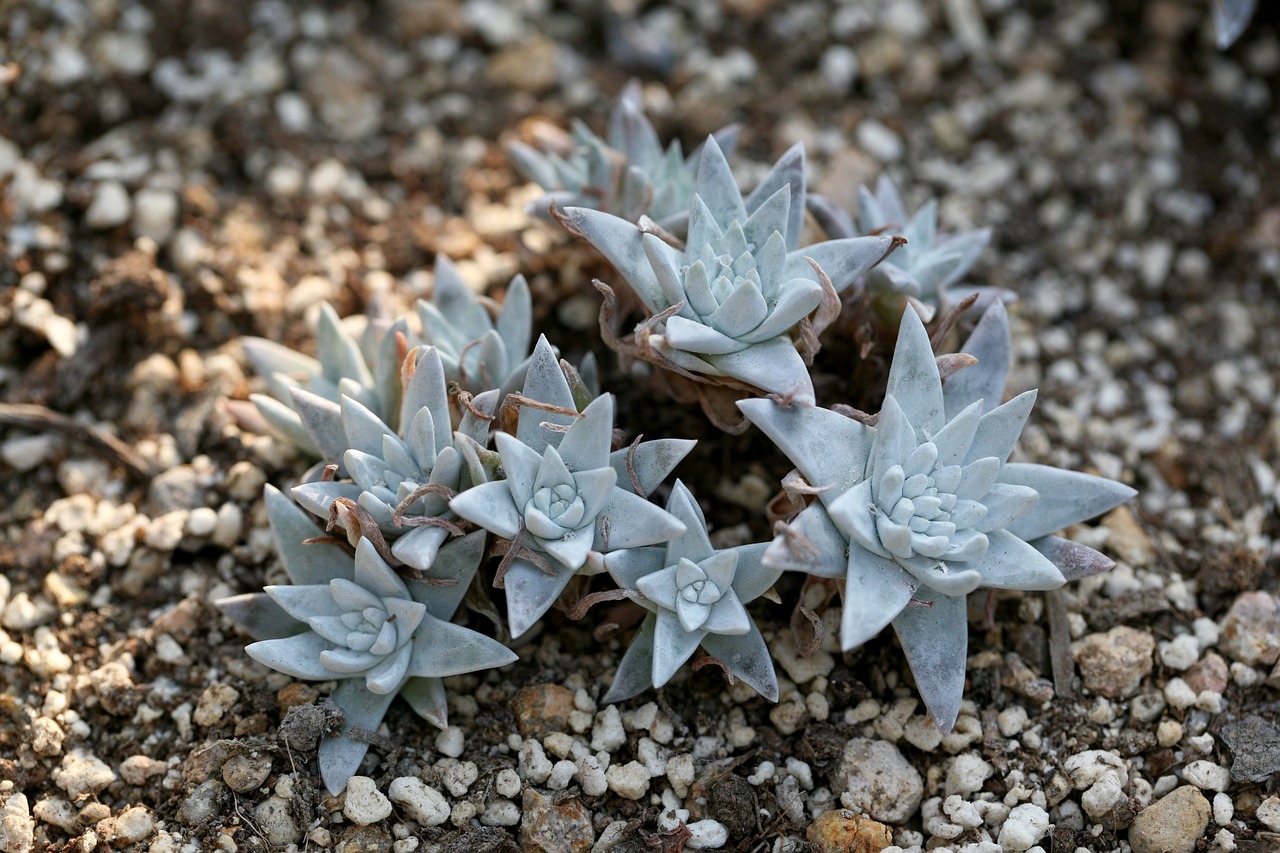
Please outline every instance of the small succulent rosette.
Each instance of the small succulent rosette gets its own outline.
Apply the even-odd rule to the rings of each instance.
[[[780,408],[765,400],[740,401],[739,406],[791,460],[818,497],[777,536],[763,559],[767,565],[845,580],[840,640],[845,650],[862,644],[891,623],[898,635],[921,694],[939,727],[948,732],[957,717],[963,689],[967,648],[966,595],[978,588],[1046,590],[1114,565],[1095,550],[1051,536],[1055,532],[1108,511],[1136,494],[1130,487],[1103,478],[1042,465],[1008,461],[1031,410],[1036,392],[1028,392],[1000,405],[1009,363],[1009,332],[1003,305],[994,303],[964,347],[979,363],[952,376],[944,388],[924,324],[910,308],[902,319],[883,408],[874,427],[822,408]]]
[[[588,554],[663,542],[685,530],[681,522],[646,499],[695,443],[681,440],[657,440],[611,452],[613,425],[613,397],[601,395],[578,413],[570,385],[545,338],[540,338],[526,376],[515,435],[499,431],[494,438],[503,477],[462,491],[448,504],[454,513],[506,540],[508,549],[496,584],[504,587],[511,634],[520,637],[551,607],[576,573],[589,571]]]
[[[864,276],[864,286],[884,304],[884,310],[893,310],[892,322],[901,313],[903,300],[909,300],[928,322],[938,310],[945,310],[973,295],[977,297],[971,312],[976,319],[994,301],[1009,301],[1016,297],[1012,292],[1002,288],[961,285],[963,278],[971,270],[990,241],[991,228],[953,233],[938,232],[937,223],[937,201],[931,198],[912,215],[908,213],[897,187],[886,174],[878,179],[874,193],[865,187],[859,187],[857,228],[848,215],[824,197],[810,196],[810,207],[825,231],[832,237],[850,237],[860,233],[899,236],[905,240],[905,244]]]
[[[604,702],[619,702],[651,688],[662,688],[700,646],[733,678],[739,678],[771,701],[778,700],[778,685],[767,645],[744,606],[769,590],[782,572],[761,562],[769,543],[759,543],[718,550],[712,546],[701,509],[687,487],[677,480],[666,509],[686,526],[686,530],[663,546],[627,549],[595,557],[623,589],[638,592],[634,599],[650,611],[627,650]]]
[[[652,124],[643,113],[641,85],[633,79],[621,92],[611,113],[605,140],[600,138],[581,122],[575,120],[567,150],[563,154],[513,141],[508,147],[514,166],[523,177],[539,185],[547,192],[531,204],[530,212],[550,220],[552,207],[562,210],[568,207],[589,207],[606,211],[634,223],[645,215],[664,228],[682,231],[693,189],[699,153],[695,151],[686,158],[677,139],[664,149]],[[730,151],[738,135],[736,127],[728,127],[714,134],[720,145]]]
[[[893,249],[892,237],[864,237],[829,241],[800,248],[806,181],[804,151],[798,144],[785,154],[749,196],[744,198],[715,139],[708,139],[702,152],[684,247],[675,246],[645,228],[598,210],[573,208],[566,211],[573,226],[617,269],[651,316],[637,328],[632,354],[697,381],[782,396],[800,403],[813,403],[814,393],[806,362],[813,350],[801,353],[795,340],[816,348],[816,335],[839,313],[838,295]],[[816,326],[801,334],[806,321]]]
[[[220,600],[221,609],[257,640],[246,648],[247,654],[264,665],[298,679],[338,682],[331,696],[345,718],[340,732],[321,741],[317,755],[324,783],[336,795],[358,769],[370,745],[352,736],[353,730],[376,731],[393,699],[399,694],[423,717],[443,729],[447,724],[447,705],[443,677],[503,666],[516,660],[516,655],[497,641],[448,621],[458,607],[483,555],[484,536],[481,531],[466,536],[466,547],[453,548],[418,579],[402,579],[369,539],[359,538],[354,556],[338,545],[311,541],[319,532],[312,519],[269,485],[265,496],[270,523],[290,583],[268,586],[262,591]]]
[[[400,345],[396,334],[408,334],[408,324],[403,319],[392,324],[377,316],[349,318],[354,326],[363,322],[363,331],[358,335],[351,333],[329,304],[321,303],[316,330],[317,357],[313,358],[263,338],[244,337],[241,344],[254,370],[268,380],[269,394],[252,394],[249,399],[258,416],[272,432],[309,457],[320,458],[325,454],[316,444],[293,405],[293,394],[295,390],[335,403],[343,396],[350,397],[394,425],[400,402]],[[237,412],[244,420],[248,412]]]

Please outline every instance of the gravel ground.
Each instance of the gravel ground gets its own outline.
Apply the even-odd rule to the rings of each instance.
[[[1275,11],[1264,11],[1230,52],[1214,49],[1206,2],[1133,2],[644,0],[386,0],[305,4],[283,0],[11,0],[0,11],[0,389],[5,405],[0,438],[0,850],[268,851],[848,850],[1273,851],[1280,849],[1280,549],[1276,546],[1280,425],[1280,42]],[[240,652],[245,641],[208,603],[278,577],[260,496],[267,480],[286,487],[307,465],[271,439],[242,430],[221,402],[257,389],[236,338],[251,333],[309,347],[308,318],[323,299],[351,314],[376,297],[405,309],[430,286],[430,260],[447,252],[477,288],[528,273],[547,333],[571,355],[588,347],[596,298],[563,238],[522,213],[534,191],[513,174],[500,143],[582,115],[597,127],[630,75],[644,79],[646,104],[661,132],[692,144],[730,120],[744,125],[738,163],[755,175],[795,140],[805,140],[818,189],[851,206],[857,187],[887,170],[915,204],[936,192],[944,224],[996,229],[974,279],[1017,290],[1013,389],[1042,389],[1022,446],[1027,458],[1102,473],[1140,488],[1139,500],[1070,535],[1113,556],[1117,569],[1056,594],[1000,597],[991,623],[975,608],[966,703],[954,732],[943,739],[927,720],[891,636],[844,655],[832,645],[801,659],[786,621],[800,586],[758,614],[779,664],[783,698],[775,707],[706,669],[618,707],[599,705],[623,646],[560,618],[521,639],[519,664],[450,684],[452,729],[440,734],[397,705],[344,798],[322,792],[313,758],[325,691],[264,670]],[[729,464],[732,443],[696,458],[710,521],[765,535],[760,510],[786,463]],[[620,416],[628,431],[660,434],[635,405]]]

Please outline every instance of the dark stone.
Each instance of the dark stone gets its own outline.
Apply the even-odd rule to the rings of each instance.
[[[799,757],[811,765],[814,770],[823,774],[828,774],[842,754],[847,737],[835,726],[827,723],[816,723],[807,727],[802,733],[798,750]]]
[[[342,833],[335,848],[336,853],[388,853],[392,848],[393,840],[389,831],[378,825],[352,826]]]
[[[711,786],[709,816],[723,824],[729,832],[730,837],[739,839],[751,837],[757,830],[759,807],[755,788],[742,777],[730,774]]]
[[[290,750],[302,753],[314,752],[321,737],[341,725],[341,712],[331,703],[327,702],[322,705],[307,704],[290,707],[280,724],[277,733],[278,739]]]
[[[441,847],[441,853],[521,853],[520,847],[516,843],[505,831],[496,827],[484,827],[471,831],[462,831],[451,837],[445,839]]]
[[[1234,759],[1230,769],[1233,780],[1245,782],[1264,782],[1280,771],[1280,729],[1258,716],[1253,715],[1225,724],[1221,730],[1221,737],[1233,754]]]

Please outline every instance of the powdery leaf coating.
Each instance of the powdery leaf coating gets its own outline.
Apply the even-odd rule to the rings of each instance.
[[[650,688],[662,687],[700,646],[724,663],[727,671],[775,702],[779,695],[768,647],[743,606],[768,591],[782,571],[762,564],[766,542],[720,550],[712,548],[704,516],[689,489],[677,480],[666,509],[687,528],[664,547],[619,550],[603,556],[603,565],[622,588],[640,592],[639,602],[650,611],[621,664],[604,702],[618,702]]]
[[[963,688],[967,645],[965,595],[981,587],[1036,590],[1055,589],[1067,580],[1053,558],[1062,558],[1075,577],[1110,564],[1101,554],[1037,541],[1064,527],[1101,514],[1134,495],[1133,489],[1102,478],[1033,464],[1007,462],[1035,399],[1031,392],[1000,405],[1009,346],[1004,308],[996,303],[965,346],[988,355],[966,379],[944,389],[924,324],[912,309],[903,314],[884,405],[874,428],[814,409],[783,409],[766,400],[742,400],[738,407],[780,447],[810,484],[820,488],[817,499],[778,536],[765,554],[765,565],[846,579],[840,640],[846,650],[864,642],[892,623],[924,700],[941,728],[948,732],[957,717]],[[979,393],[997,393],[994,400],[974,396]]]

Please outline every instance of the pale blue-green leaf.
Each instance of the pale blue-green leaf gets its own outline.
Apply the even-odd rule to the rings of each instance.
[[[783,250],[781,254],[785,257],[786,252],[795,249],[793,242],[788,242],[792,225],[789,217],[792,200],[792,187],[785,184],[775,187],[773,192],[754,208],[750,216],[742,226],[743,233],[754,254],[764,247],[776,233],[780,239],[780,246]],[[748,200],[748,208],[752,207],[753,194]],[[763,184],[755,190],[760,193]]]
[[[810,485],[824,490],[818,495],[825,504],[837,498],[865,476],[868,458],[875,432],[858,422],[829,410],[815,407],[795,406],[785,409],[767,399],[740,400],[737,405],[747,419],[760,428],[797,468]]]
[[[240,339],[241,345],[255,372],[264,377],[269,377],[276,373],[284,374],[296,380],[300,380],[306,377],[320,374],[321,366],[319,361],[273,341],[259,337],[247,336]]]
[[[631,642],[622,660],[619,665],[612,684],[601,701],[606,704],[614,704],[638,695],[653,686],[654,639],[656,632],[657,615],[650,613],[646,617]]]
[[[689,352],[670,346],[662,335],[653,335],[649,340],[650,346],[665,358],[678,367],[690,372],[713,376],[724,376],[724,372],[711,363]]]
[[[326,461],[341,461],[343,453],[349,446],[343,426],[340,407],[334,402],[297,387],[290,387],[289,392],[293,411],[297,414],[313,443]]]
[[[1067,580],[1050,559],[1042,554],[1033,546],[1004,530],[997,530],[988,534],[989,546],[985,555],[966,564],[981,572],[983,587],[1042,591],[1055,589],[1063,585]]]
[[[778,701],[779,691],[777,680],[768,648],[758,628],[753,624],[747,634],[732,636],[709,634],[703,638],[702,645],[708,654],[724,662],[730,673],[750,686],[763,696],[773,702]]]
[[[350,476],[361,489],[367,491],[379,486],[390,489],[395,488],[398,484],[389,481],[388,476],[389,472],[387,463],[378,455],[352,449],[344,454],[343,463]]]
[[[357,484],[326,481],[299,484],[290,491],[295,500],[305,509],[321,519],[327,521],[333,501],[339,498],[346,498],[354,501],[358,500],[363,490]],[[316,533],[311,536],[324,535],[321,533]]]
[[[957,283],[974,265],[990,241],[992,230],[987,227],[973,231],[940,236],[934,245],[940,250],[944,250],[948,253],[958,255],[959,260],[954,263],[951,275],[941,283],[941,288],[946,289]]]
[[[963,464],[973,443],[981,422],[983,408],[980,402],[975,402],[948,420],[944,427],[933,436],[932,442],[937,449],[936,466],[940,468]]]
[[[461,493],[450,501],[450,509],[458,515],[506,539],[513,539],[519,531],[521,515],[513,500],[507,481],[492,481],[475,486]]]
[[[651,494],[695,445],[697,441],[682,439],[660,439],[641,443],[633,451],[629,446],[610,453],[609,463],[618,473],[617,486],[625,490],[634,491],[635,486],[630,476],[633,471],[644,496]],[[629,455],[631,471],[627,470]]]
[[[677,315],[669,318],[665,321],[664,337],[670,346],[680,350],[707,355],[721,355],[745,349],[747,345],[699,321],[691,320]]]
[[[436,618],[448,620],[454,615],[464,598],[475,574],[483,560],[487,535],[485,530],[479,530],[451,540],[440,548],[431,566],[421,571],[430,579],[455,581],[451,585],[437,586],[411,580],[406,582],[414,599],[425,604],[430,614]]]
[[[698,630],[690,632],[685,630],[674,612],[663,611],[657,614],[653,645],[652,683],[655,688],[663,687],[696,650],[700,642],[706,635],[706,631]]]
[[[263,591],[292,618],[301,622],[307,622],[310,618],[318,616],[337,616],[347,611],[335,602],[327,584],[318,583],[298,586],[286,584],[265,586]]]
[[[984,402],[984,413],[993,411],[1002,401],[1011,359],[1011,340],[1007,312],[998,300],[987,309],[960,350],[977,358],[979,363],[962,370],[946,379],[943,390],[948,418],[953,417],[961,410],[979,400]]]
[[[477,339],[493,326],[487,310],[478,302],[475,293],[467,284],[449,258],[440,253],[436,258],[434,288],[431,302],[457,331],[464,342]]]
[[[710,614],[700,628],[712,634],[723,635],[738,635],[747,633],[750,629],[752,622],[736,592],[731,587],[724,590],[722,597],[712,605]]]
[[[617,473],[613,468],[606,466],[573,474],[579,496],[583,501],[585,509],[583,520],[594,519],[609,499],[617,481]]]
[[[707,206],[716,222],[723,227],[734,221],[742,222],[747,219],[747,209],[725,156],[714,137],[709,137],[703,145],[695,185],[695,192]]]
[[[382,436],[395,433],[390,427],[365,406],[353,399],[345,396],[341,402],[341,418],[347,441],[347,448],[378,456],[382,451]]]
[[[752,344],[787,333],[794,328],[820,305],[823,297],[821,286],[813,279],[797,278],[783,283],[781,293],[767,318],[760,325],[750,332],[741,336],[741,340]]]
[[[703,260],[699,259],[689,264],[684,273],[683,283],[685,296],[689,306],[698,317],[706,317],[716,310],[718,303],[711,289],[710,272]]]
[[[636,579],[635,588],[651,602],[670,611],[674,611],[677,607],[678,589],[678,565],[670,564],[651,573]]]
[[[382,598],[410,598],[409,591],[399,576],[382,558],[373,544],[367,538],[361,538],[356,546],[355,565],[355,582]]]
[[[581,416],[569,428],[557,448],[561,458],[570,471],[584,471],[607,466],[611,447],[614,413],[614,402],[612,394],[604,394],[594,400],[582,411]]]
[[[532,302],[529,287],[524,275],[517,275],[509,282],[502,305],[496,320],[495,327],[507,347],[510,358],[513,363],[521,362],[526,358],[529,352],[532,330]],[[501,380],[502,376],[494,379]]]
[[[766,567],[763,563],[764,556],[770,545],[767,541],[734,547],[730,550],[737,555],[737,564],[732,583],[732,587],[742,602],[749,603],[764,594],[775,584],[782,574],[782,570],[774,567]]]
[[[767,393],[776,394],[802,407],[815,404],[815,396],[808,368],[792,341],[784,335],[756,343],[741,351],[724,355],[708,356],[707,360],[724,374],[754,386]]]
[[[842,599],[841,648],[847,651],[863,644],[881,632],[907,605],[920,583],[916,579],[891,560],[874,554],[854,542],[849,548],[845,587]]]
[[[414,636],[412,660],[409,666],[409,674],[415,677],[445,677],[507,665],[517,660],[517,655],[497,641],[475,631],[432,617],[427,617]]]
[[[264,499],[269,521],[284,568],[292,582],[299,585],[324,584],[335,577],[351,578],[353,571],[353,564],[350,556],[340,548],[324,544],[302,544],[306,540],[324,535],[313,519],[276,488],[269,484],[264,487]]]
[[[874,431],[874,442],[871,449],[867,475],[872,483],[880,483],[891,468],[902,465],[920,445],[919,424],[912,421],[895,396],[891,393],[886,395]]]
[[[983,498],[998,479],[1003,477],[1001,465],[997,457],[983,457],[966,464],[963,468],[962,480],[955,493],[958,499],[979,501]]]
[[[978,427],[974,441],[964,459],[965,464],[987,457],[994,457],[1005,463],[1015,447],[1035,403],[1037,392],[1031,389],[983,415]]]
[[[704,515],[694,496],[683,482],[677,480],[666,505],[666,510],[687,528],[685,532],[668,541],[667,563],[673,565],[681,559],[687,559],[698,563],[715,553],[708,534]]]
[[[685,294],[684,277],[681,267],[687,263],[684,255],[676,250],[653,234],[645,233],[642,238],[643,251],[661,289],[664,307],[684,303],[677,314],[693,320],[698,317]],[[650,306],[650,310],[657,312],[658,308]]]
[[[508,626],[513,638],[521,636],[553,605],[575,573],[566,569],[557,569],[554,574],[546,574],[542,569],[525,559],[517,557],[510,564],[504,577],[504,584],[508,613]]]
[[[1097,476],[1030,463],[1011,463],[1004,466],[999,477],[1000,482],[1028,486],[1040,493],[1040,501],[1034,510],[1011,525],[1008,530],[1019,538],[1029,541],[1054,533],[1070,525],[1090,519],[1110,510],[1133,497],[1137,491],[1121,483]]]
[[[507,433],[500,432],[495,434],[495,445],[501,459],[507,485],[511,491],[512,499],[520,509],[532,498],[543,462],[543,455],[551,455],[538,453]]]
[[[593,544],[593,527],[582,530],[573,531],[561,538],[553,539],[541,539],[535,536],[534,540],[540,545],[541,549],[558,561],[565,570],[576,572],[585,566]]]
[[[642,233],[634,224],[613,215],[581,207],[571,207],[565,211],[574,227],[614,266],[649,310],[656,313],[668,307],[661,287],[645,252],[641,237]]]
[[[572,393],[556,356],[545,336],[540,336],[531,359],[522,394],[528,398],[552,406],[576,411],[573,401]],[[559,446],[564,434],[540,425],[544,423],[567,427],[577,419],[573,416],[521,406],[516,437],[536,453],[541,454],[547,446]]]
[[[857,231],[850,215],[830,198],[826,196],[810,192],[806,200],[806,208],[813,216],[818,225],[828,239],[839,239],[852,237],[856,235]]]
[[[440,548],[448,538],[450,532],[443,527],[429,526],[413,527],[409,532],[397,539],[392,545],[392,554],[399,560],[420,571],[426,571],[432,567]]]
[[[1115,567],[1115,561],[1094,549],[1082,544],[1054,536],[1037,538],[1029,544],[1052,562],[1067,581],[1073,581],[1108,571]]]
[[[919,208],[903,230],[902,234],[908,241],[908,245],[914,245],[924,249],[933,246],[937,230],[937,201],[931,198],[923,206]]]
[[[441,729],[446,729],[448,725],[447,708],[447,695],[442,678],[416,678],[410,677],[399,693],[419,716]]]
[[[914,596],[921,604],[908,606],[897,617],[893,623],[922,699],[939,729],[945,734],[950,733],[958,716],[964,688],[968,638],[965,597],[943,595],[922,586]]]
[[[458,432],[480,445],[487,445],[487,441],[491,422],[474,414],[469,410],[465,410],[460,421]],[[476,411],[484,415],[492,416],[496,410],[500,394],[506,394],[506,390],[490,390],[475,396],[471,402]],[[522,376],[519,382],[523,383],[524,379]]]
[[[979,533],[989,533],[1007,528],[1017,520],[1033,511],[1039,500],[1039,493],[1029,487],[996,482],[982,499],[983,504],[987,509],[987,514],[973,526]]]
[[[533,493],[542,488],[553,488],[560,485],[574,485],[573,476],[555,447],[549,447],[543,452],[533,487]],[[513,489],[513,495],[517,493]]]
[[[919,555],[903,559],[899,559],[895,561],[918,580],[945,596],[964,596],[978,588],[983,582],[982,576],[971,563],[958,561],[950,563]]]
[[[342,792],[350,778],[356,774],[369,747],[367,742],[351,738],[349,734],[353,728],[369,731],[376,731],[395,696],[394,692],[380,695],[368,692],[362,679],[349,679],[340,682],[330,698],[344,711],[342,734],[325,738],[319,744],[317,756],[323,782],[331,795],[336,796]]]
[[[307,454],[314,457],[322,455],[305,428],[299,416],[289,406],[265,394],[250,394],[249,399],[270,428],[281,437]]]
[[[709,317],[705,318],[707,324],[733,338],[747,334],[760,325],[768,315],[769,308],[759,287],[754,281],[745,278],[738,282],[732,292]]]
[[[803,228],[803,220],[806,203],[806,163],[803,143],[796,143],[776,162],[746,200],[746,210],[754,212],[760,209],[783,187],[788,187],[789,205],[785,229],[777,228],[786,236],[788,250],[796,250]]]
[[[597,517],[593,548],[603,553],[624,548],[629,548],[666,542],[685,531],[685,525],[678,519],[645,499],[630,492],[615,488]]]
[[[537,150],[521,142],[514,141],[507,144],[507,150],[513,165],[524,179],[537,184],[545,190],[551,190],[556,188],[558,184],[558,178],[555,170],[551,163]]]
[[[317,355],[321,363],[321,374],[332,383],[345,378],[351,379],[363,387],[372,389],[374,380],[356,341],[343,329],[341,321],[332,307],[327,303],[321,303],[317,329]]]
[[[320,662],[320,654],[332,647],[328,641],[311,631],[300,634],[282,638],[264,640],[249,644],[245,650],[250,657],[261,664],[295,678],[306,680],[328,680],[338,677]]]
[[[893,246],[892,238],[885,236],[870,236],[826,241],[801,248],[789,253],[785,267],[785,278],[817,278],[808,259],[812,259],[828,277],[837,293],[843,293],[860,277],[887,255]]]
[[[386,462],[389,469],[397,473],[404,478],[416,479],[416,476],[422,469],[415,455],[404,442],[397,435],[388,434],[383,436],[383,444],[380,455]],[[432,459],[428,456],[426,469],[430,471]]]
[[[909,307],[903,314],[885,393],[893,397],[918,435],[932,435],[941,430],[944,422],[944,406],[940,376],[928,334],[918,314]]]
[[[419,353],[413,374],[405,388],[400,421],[402,425],[410,423],[420,410],[425,409],[431,413],[435,446],[437,450],[449,445],[452,440],[447,387],[444,370],[439,351],[436,347],[426,347]]]
[[[306,630],[306,625],[294,619],[266,594],[261,592],[243,594],[220,599],[214,604],[242,630],[255,640],[265,640],[286,637]]]
[[[846,553],[850,546],[848,541],[835,526],[822,503],[814,503],[804,510],[788,525],[790,535],[780,534],[768,545],[762,560],[764,566],[778,571],[796,571],[829,578],[845,578],[848,559]]]
[[[612,552],[604,557],[604,564],[606,569],[620,588],[637,589],[641,579],[648,575],[661,571],[665,565],[665,549],[661,547],[642,547]]]

